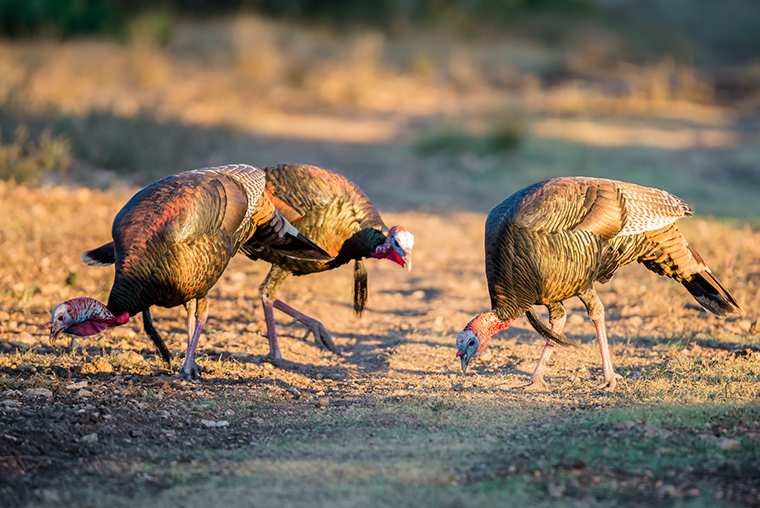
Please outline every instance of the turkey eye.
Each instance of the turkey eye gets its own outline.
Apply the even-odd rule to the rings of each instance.
[[[63,316],[62,315],[57,318],[59,320],[63,320]]]
[[[471,339],[468,344],[468,346],[473,346],[474,344],[474,339]]]

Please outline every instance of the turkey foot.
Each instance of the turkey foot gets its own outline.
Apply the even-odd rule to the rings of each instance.
[[[170,380],[191,381],[197,380],[201,379],[200,375],[205,369],[193,361],[192,366],[183,365],[182,370],[178,373],[174,375],[169,377]]]
[[[270,352],[262,357],[261,356],[260,362],[264,362],[269,363],[279,368],[288,370],[292,370],[297,367],[296,363],[285,359],[281,356],[277,357]]]
[[[527,391],[541,391],[550,390],[549,384],[542,378],[532,379],[526,384],[517,386],[520,388]]]
[[[616,385],[618,379],[622,379],[621,375],[613,371],[613,375],[612,375],[610,380],[605,379],[605,381],[600,384],[596,386],[596,389],[601,390],[611,391],[615,389]]]
[[[306,327],[307,331],[302,340],[306,340],[310,334],[314,334],[315,342],[319,345],[327,349],[336,354],[342,354],[333,341],[330,334],[321,322],[302,313],[296,310],[279,300],[276,300],[272,306],[292,317]]]
[[[200,335],[208,316],[208,302],[206,297],[198,299],[192,299],[185,303],[185,307],[187,311],[187,320],[188,342],[187,353],[182,367],[179,373],[170,379],[192,381],[200,378],[200,373],[203,369],[195,362],[195,354]]]
[[[541,390],[548,390],[549,388],[543,377],[544,371],[545,373],[547,363],[553,351],[554,345],[551,340],[547,339],[538,363],[530,379],[529,383],[520,387],[526,390],[536,391]],[[556,331],[554,325],[551,330],[556,332]],[[559,330],[561,333],[561,328]]]

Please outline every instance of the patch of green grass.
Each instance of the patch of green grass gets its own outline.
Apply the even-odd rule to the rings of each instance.
[[[491,506],[498,504],[529,506],[574,506],[585,498],[601,505],[636,503],[652,506],[722,506],[747,500],[758,482],[754,480],[760,448],[760,440],[742,436],[750,419],[757,429],[760,406],[754,403],[735,405],[728,403],[705,407],[699,406],[677,407],[653,406],[554,413],[554,418],[544,422],[534,420],[541,408],[529,407],[529,419],[504,427],[514,406],[468,405],[457,425],[431,427],[434,407],[419,415],[422,425],[411,429],[395,421],[387,428],[364,425],[368,422],[381,423],[391,407],[369,410],[333,410],[300,416],[273,414],[265,429],[258,426],[251,436],[259,445],[226,451],[187,449],[178,457],[170,448],[156,457],[128,465],[111,463],[111,471],[101,469],[98,473],[134,486],[132,501],[145,506],[206,506],[212,502],[238,506],[254,498],[277,500],[277,506],[302,506],[305,498],[311,506]],[[73,494],[93,506],[120,506],[125,499],[87,488]],[[485,429],[508,428],[502,437],[487,439],[477,427],[478,415],[491,418]],[[720,440],[703,437],[720,433],[741,441],[738,449],[721,449]],[[152,486],[161,486],[157,494],[150,492]],[[264,434],[274,439],[261,440]]]
[[[15,377],[10,377],[6,375],[0,375],[0,391],[11,390],[22,390],[34,387],[34,382],[30,380],[23,379]]]
[[[416,151],[422,155],[429,155],[443,152],[456,154],[469,152],[479,154],[485,154],[497,152],[512,151],[519,147],[523,135],[518,125],[509,123],[494,127],[482,134],[474,134],[455,129],[447,129],[436,132],[420,139],[415,145]]]

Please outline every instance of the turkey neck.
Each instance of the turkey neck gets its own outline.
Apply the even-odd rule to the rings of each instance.
[[[150,287],[144,287],[141,281],[129,282],[126,277],[119,277],[117,276],[108,299],[107,307],[113,314],[118,316],[127,311],[130,316],[134,316],[152,306],[146,303],[146,296],[149,301],[149,297],[152,292]]]
[[[337,267],[355,259],[361,259],[369,257],[381,245],[386,241],[386,235],[381,231],[372,227],[367,227],[359,231],[346,240],[335,259],[329,263],[334,267]]]
[[[502,319],[496,311],[488,311],[477,316],[468,323],[464,330],[470,330],[476,334],[481,340],[478,350],[484,349],[486,344],[494,334],[509,327],[514,320],[510,318]]]

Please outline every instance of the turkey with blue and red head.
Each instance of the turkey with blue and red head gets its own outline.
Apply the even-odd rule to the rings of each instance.
[[[53,309],[51,321],[46,324],[52,340],[63,332],[81,336],[93,335],[107,328],[125,324],[131,316],[142,313],[145,330],[155,344],[164,360],[170,363],[171,355],[153,325],[150,310],[153,305],[170,308],[183,304],[187,311],[188,354],[177,378],[194,379],[201,369],[195,361],[195,348],[208,315],[208,293],[223,273],[232,257],[243,247],[264,246],[288,259],[295,258],[320,262],[332,259],[330,255],[310,241],[278,213],[264,191],[266,174],[260,169],[245,165],[231,165],[189,171],[167,177],[152,184],[135,194],[115,217],[112,229],[113,242],[82,254],[84,262],[95,265],[115,264],[114,282],[106,305],[90,298],[78,298],[61,303]]]
[[[525,313],[530,323],[547,340],[528,387],[545,386],[543,374],[555,344],[574,345],[562,332],[566,316],[562,301],[575,296],[580,298],[595,326],[601,352],[604,380],[600,387],[615,388],[616,380],[609,352],[603,306],[594,288],[594,282],[608,282],[620,267],[637,260],[652,271],[680,282],[705,310],[721,317],[744,312],[742,307],[719,282],[696,251],[686,241],[675,223],[679,218],[691,216],[693,211],[683,200],[667,192],[633,184],[597,178],[567,177],[537,183],[517,192],[491,210],[486,221],[485,238],[486,273],[492,309],[473,318],[458,336],[456,342],[463,373],[475,356],[484,349],[493,334],[510,326],[514,319]],[[533,305],[544,305],[549,310],[549,327],[534,310]]]
[[[306,337],[312,333],[317,341],[336,353],[340,353],[326,328],[321,322],[298,311],[277,298],[278,289],[290,274],[298,276],[327,271],[354,261],[353,307],[356,314],[361,314],[366,305],[368,295],[366,270],[363,260],[370,257],[390,260],[411,271],[414,236],[402,226],[387,227],[364,192],[345,177],[329,170],[310,165],[288,164],[266,168],[266,193],[283,216],[330,255],[333,259],[317,261],[291,258],[265,244],[246,244],[240,252],[255,260],[261,259],[271,263],[272,267],[260,289],[260,294],[264,311],[270,350],[269,357],[275,361],[282,359],[276,332],[273,309],[278,309],[307,326]]]

